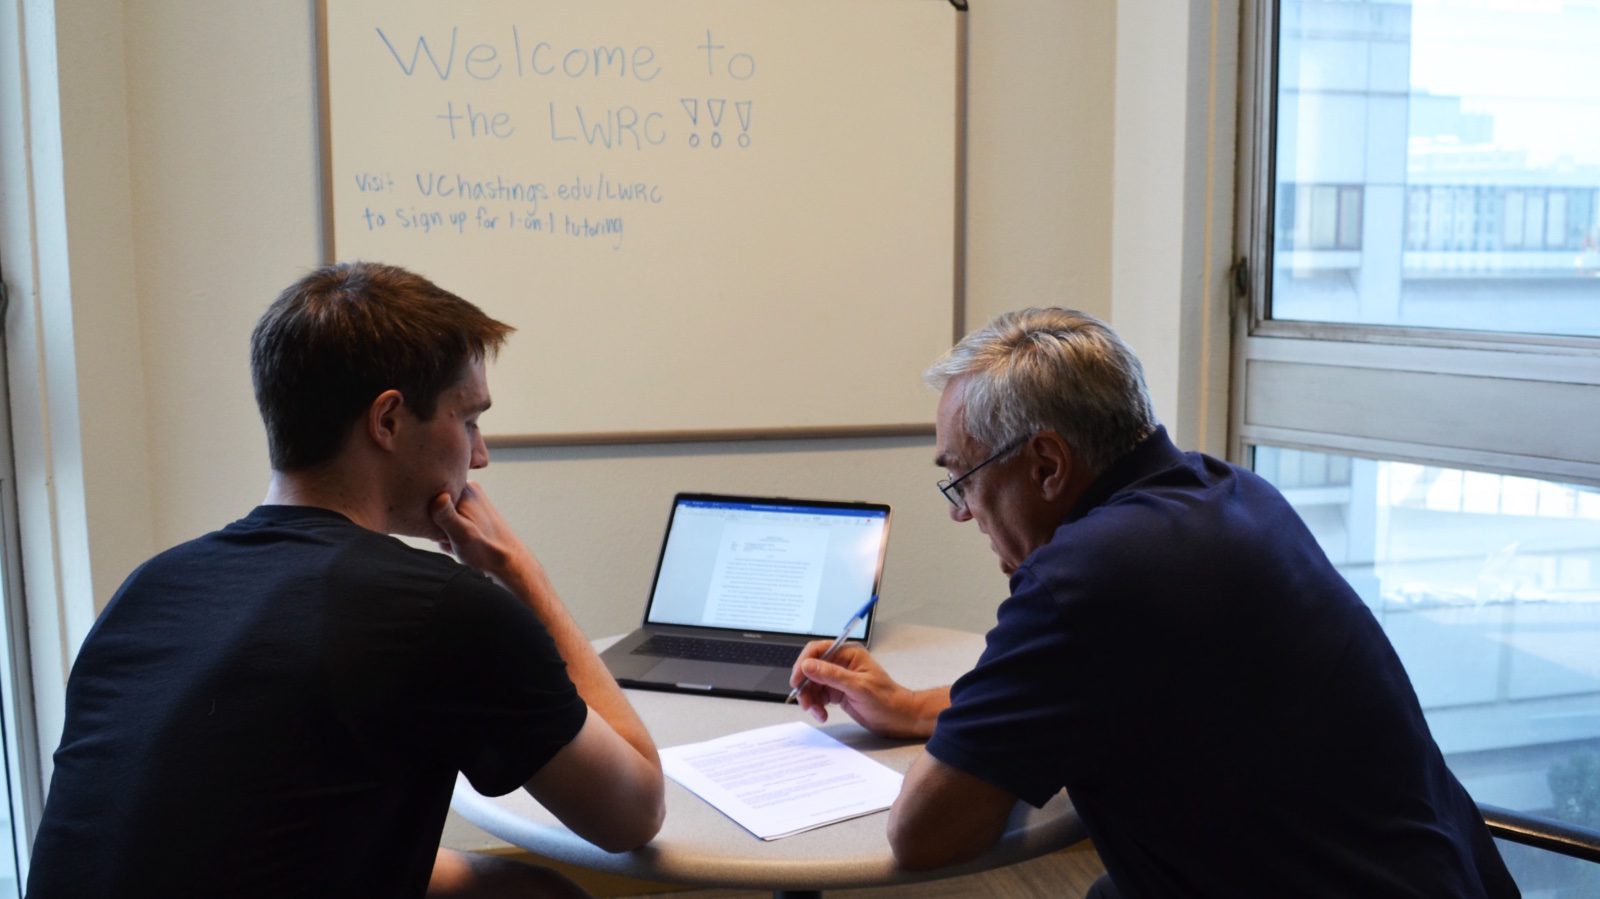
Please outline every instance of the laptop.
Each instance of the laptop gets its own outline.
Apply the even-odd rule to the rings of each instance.
[[[789,674],[801,648],[812,639],[833,639],[868,599],[878,594],[887,546],[891,509],[885,504],[681,493],[674,498],[642,626],[603,652],[602,660],[623,687],[783,701],[790,691]],[[849,636],[864,641],[870,640],[875,607]]]

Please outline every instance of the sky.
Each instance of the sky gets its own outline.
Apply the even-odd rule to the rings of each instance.
[[[1411,40],[1411,79],[1413,91],[1463,97],[1462,111],[1495,116],[1494,148],[1525,151],[1531,168],[1563,165],[1600,166],[1600,68],[1596,48],[1600,48],[1600,0],[1416,0],[1412,5]]]

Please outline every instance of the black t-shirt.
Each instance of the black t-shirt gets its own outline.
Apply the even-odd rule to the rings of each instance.
[[[1054,536],[1017,569],[977,668],[957,681],[927,749],[933,756],[1038,806],[1065,787],[1121,892],[1128,897],[1357,896],[1515,896],[1517,892],[1473,803],[1444,763],[1402,665],[1376,620],[1328,560],[1287,502],[1261,478],[1211,458],[1180,452],[1160,430],[1099,478]]]
[[[420,896],[425,891],[457,770],[484,794],[501,795],[522,785],[578,733],[587,713],[547,632],[528,608],[482,575],[440,554],[418,550],[321,509],[264,505],[226,528],[162,553],[133,573],[97,621],[78,656],[68,684],[65,728],[30,869],[29,896]]]

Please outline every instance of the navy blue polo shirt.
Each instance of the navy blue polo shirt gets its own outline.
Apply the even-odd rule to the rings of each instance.
[[[1285,499],[1256,475],[1201,454],[1180,452],[1160,428],[1099,477],[1052,537],[1017,569],[977,667],[957,682],[927,748],[934,757],[1039,806],[1065,787],[1113,878],[1126,896],[1502,896],[1518,894],[1469,796],[1445,766],[1404,669],[1373,615],[1331,564]]]

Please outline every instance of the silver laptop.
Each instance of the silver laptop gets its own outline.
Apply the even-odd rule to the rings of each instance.
[[[891,509],[883,504],[681,493],[674,500],[642,626],[602,653],[602,659],[622,686],[780,701],[790,692],[788,676],[802,646],[814,639],[832,639],[879,588],[887,547]],[[852,639],[869,640],[876,608],[851,633]]]

